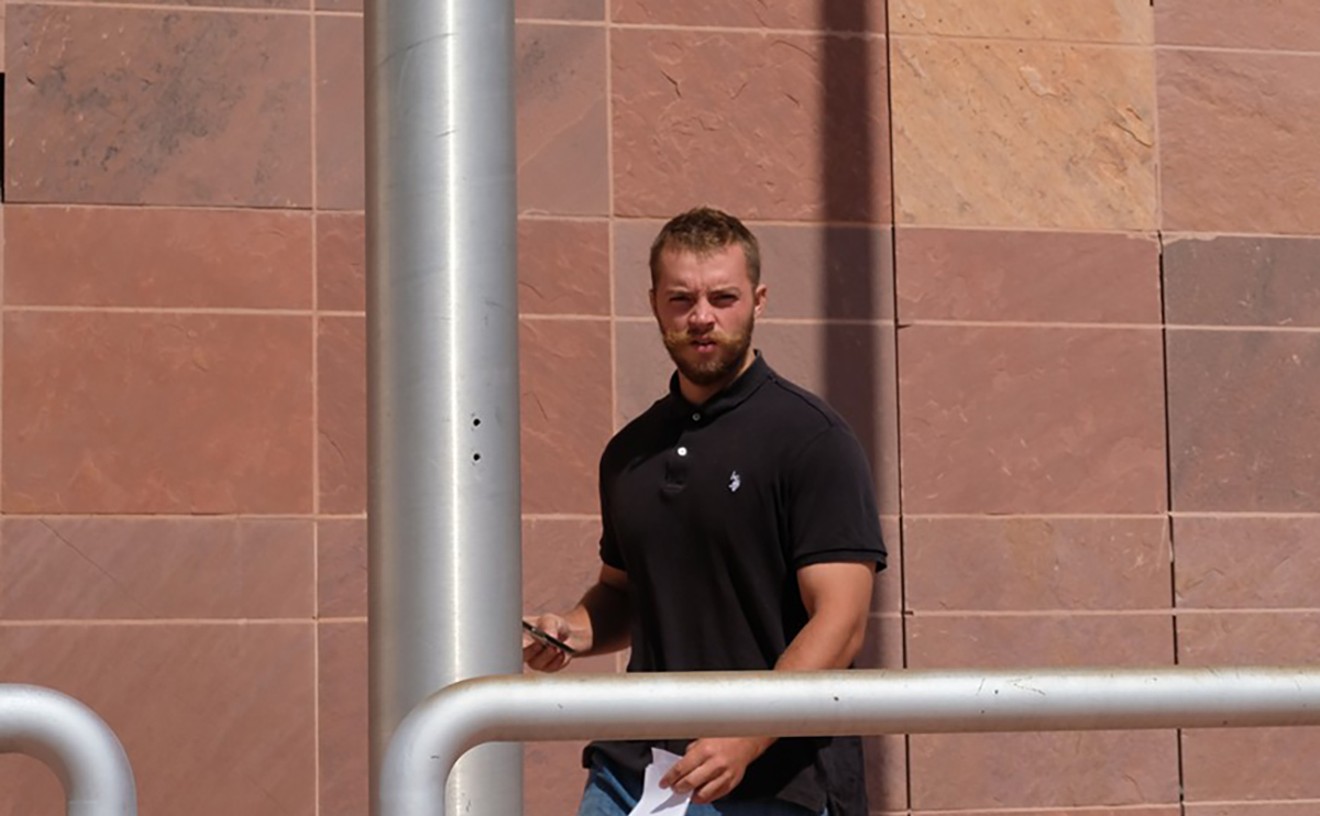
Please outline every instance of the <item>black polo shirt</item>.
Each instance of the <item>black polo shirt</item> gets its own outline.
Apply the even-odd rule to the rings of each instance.
[[[882,570],[886,559],[868,463],[859,442],[843,420],[822,400],[778,376],[758,354],[752,366],[726,389],[697,407],[682,398],[675,374],[668,395],[618,433],[607,446],[599,465],[603,524],[601,560],[628,573],[632,616],[630,672],[742,670],[769,670],[808,620],[796,579],[797,568],[821,562],[872,562]],[[733,796],[740,798],[778,797],[820,812],[828,800],[833,815],[866,814],[860,741],[855,738],[780,739],[755,762]],[[587,762],[594,750],[640,775],[649,761],[651,743],[682,755],[690,739],[664,742],[597,742],[587,747]]]

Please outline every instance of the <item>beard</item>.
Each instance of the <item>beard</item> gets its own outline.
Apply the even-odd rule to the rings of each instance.
[[[710,386],[733,378],[739,372],[751,345],[755,319],[749,320],[745,329],[732,332],[716,330],[702,334],[693,333],[685,330],[662,332],[663,342],[670,356],[682,376],[698,386]],[[713,353],[705,354],[696,351],[694,347],[697,341],[713,342],[718,349]]]

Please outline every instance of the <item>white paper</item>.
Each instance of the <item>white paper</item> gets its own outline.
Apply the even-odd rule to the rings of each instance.
[[[660,788],[660,781],[673,765],[681,759],[680,755],[652,747],[653,761],[645,769],[643,793],[636,807],[630,812],[629,816],[684,816],[690,803],[691,792],[680,794],[668,789]]]

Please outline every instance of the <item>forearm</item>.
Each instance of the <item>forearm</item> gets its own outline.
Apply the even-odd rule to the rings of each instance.
[[[837,614],[818,614],[812,617],[788,646],[773,668],[778,671],[798,671],[840,669],[848,667],[860,652],[865,636],[867,615],[842,612]]]
[[[575,607],[564,616],[571,630],[569,644],[575,648],[580,656],[606,654],[626,648],[630,640],[630,609],[627,591],[599,581],[589,589]]]

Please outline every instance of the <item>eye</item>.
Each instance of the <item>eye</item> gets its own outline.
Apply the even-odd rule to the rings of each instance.
[[[737,301],[737,296],[732,293],[716,293],[711,299],[712,303],[718,306],[727,306],[732,304]]]
[[[692,300],[691,295],[682,294],[672,294],[669,298],[669,302],[678,305],[689,304]]]

